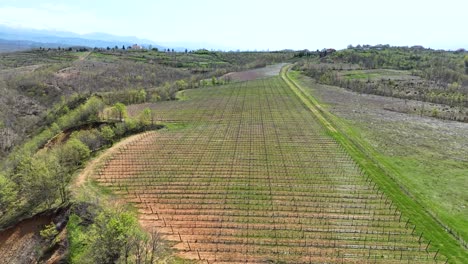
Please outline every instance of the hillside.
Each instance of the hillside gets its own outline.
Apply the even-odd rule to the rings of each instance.
[[[128,97],[130,93],[143,90],[147,93],[146,101],[171,100],[175,99],[175,94],[179,89],[193,88],[210,84],[212,77],[218,77],[228,72],[246,68],[253,68],[285,60],[292,57],[292,53],[217,53],[208,51],[188,53],[162,52],[154,50],[142,50],[102,49],[98,50],[68,48],[66,49],[38,49],[20,52],[0,54],[0,90],[3,95],[0,99],[0,134],[3,135],[0,144],[0,158],[8,153],[26,137],[30,136],[53,122],[54,116],[61,112],[65,103],[70,110],[78,102],[93,93],[117,92],[117,96],[112,99],[126,103],[132,102]]]
[[[467,133],[468,57],[466,52],[383,46],[378,45],[341,50],[262,52],[216,52],[205,50],[177,52],[115,48],[91,49],[84,47],[44,48],[0,54],[0,122],[2,169],[0,173],[0,229],[0,254],[8,263],[29,258],[41,263],[56,261],[75,263],[248,263],[465,263],[467,258],[466,160],[468,141]]]

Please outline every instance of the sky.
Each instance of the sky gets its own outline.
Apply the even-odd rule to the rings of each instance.
[[[468,48],[468,0],[421,1],[401,0],[384,1],[374,0],[329,0],[325,1],[303,0],[181,0],[108,0],[0,0],[0,24],[17,27],[68,31],[82,34],[96,32],[150,39],[157,43],[180,42],[200,43],[208,48],[254,50],[306,49],[313,50],[325,48],[343,49],[349,45],[368,44],[389,44],[393,46],[405,46],[420,45],[436,49],[447,49]]]

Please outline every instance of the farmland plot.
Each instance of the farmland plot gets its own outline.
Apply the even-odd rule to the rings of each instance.
[[[99,184],[108,187],[138,208],[142,225],[149,230],[155,228],[173,243],[180,256],[212,263],[272,262],[303,263],[397,263],[445,262],[446,258],[434,251],[393,204],[361,170],[342,148],[334,141],[311,113],[278,76],[266,79],[236,83],[225,86],[186,91],[188,101],[164,102],[151,105],[160,121],[185,123],[177,128],[145,133],[140,139],[122,147],[118,153],[103,161],[95,177]],[[132,114],[149,105],[129,106],[129,110]]]

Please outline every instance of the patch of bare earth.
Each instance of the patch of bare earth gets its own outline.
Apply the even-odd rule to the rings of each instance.
[[[120,152],[125,146],[130,145],[135,142],[154,132],[146,132],[140,134],[134,135],[126,138],[120,141],[107,150],[104,154],[100,155],[94,159],[90,161],[84,169],[78,174],[72,187],[72,190],[75,190],[84,184],[90,175],[92,175],[98,168],[98,166],[102,164],[102,162],[115,154]]]
[[[281,68],[286,64],[284,63],[279,63],[281,64],[277,64],[266,66],[266,67],[249,70],[240,72],[234,72],[228,73],[222,76],[221,79],[223,79],[233,81],[246,81],[275,76],[279,75]]]
[[[34,250],[40,245],[41,239],[38,232],[43,229],[43,227],[51,222],[51,217],[47,216],[38,216],[21,222],[21,223],[0,233],[0,263],[34,263],[37,259],[38,255]]]
[[[313,80],[307,77],[302,77],[301,82],[312,91],[313,95],[317,97],[323,104],[327,105],[329,110],[336,115],[350,121],[356,122],[379,135],[372,141],[376,144],[383,144],[383,141],[390,141],[403,147],[400,148],[390,148],[385,145],[377,145],[381,151],[391,155],[407,154],[408,150],[414,149],[422,145],[431,145],[433,149],[437,149],[441,156],[450,157],[457,160],[468,161],[468,123],[443,120],[425,115],[421,116],[419,111],[424,105],[427,109],[433,107],[442,107],[442,105],[382,96],[356,93],[339,87],[316,84]]]
[[[10,264],[43,263],[51,264],[58,263],[63,260],[67,248],[66,243],[66,230],[63,229],[68,215],[68,209],[60,209],[55,211],[47,211],[24,220],[9,228],[0,232],[0,263]],[[50,224],[54,224],[59,229],[59,233],[56,239],[57,243],[51,248],[49,248],[50,242],[46,241],[40,236],[40,232],[45,226]]]

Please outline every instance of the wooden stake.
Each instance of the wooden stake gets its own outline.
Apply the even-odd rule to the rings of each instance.
[[[431,244],[431,240],[430,240],[426,247],[425,251],[427,252],[428,249],[430,244]]]

